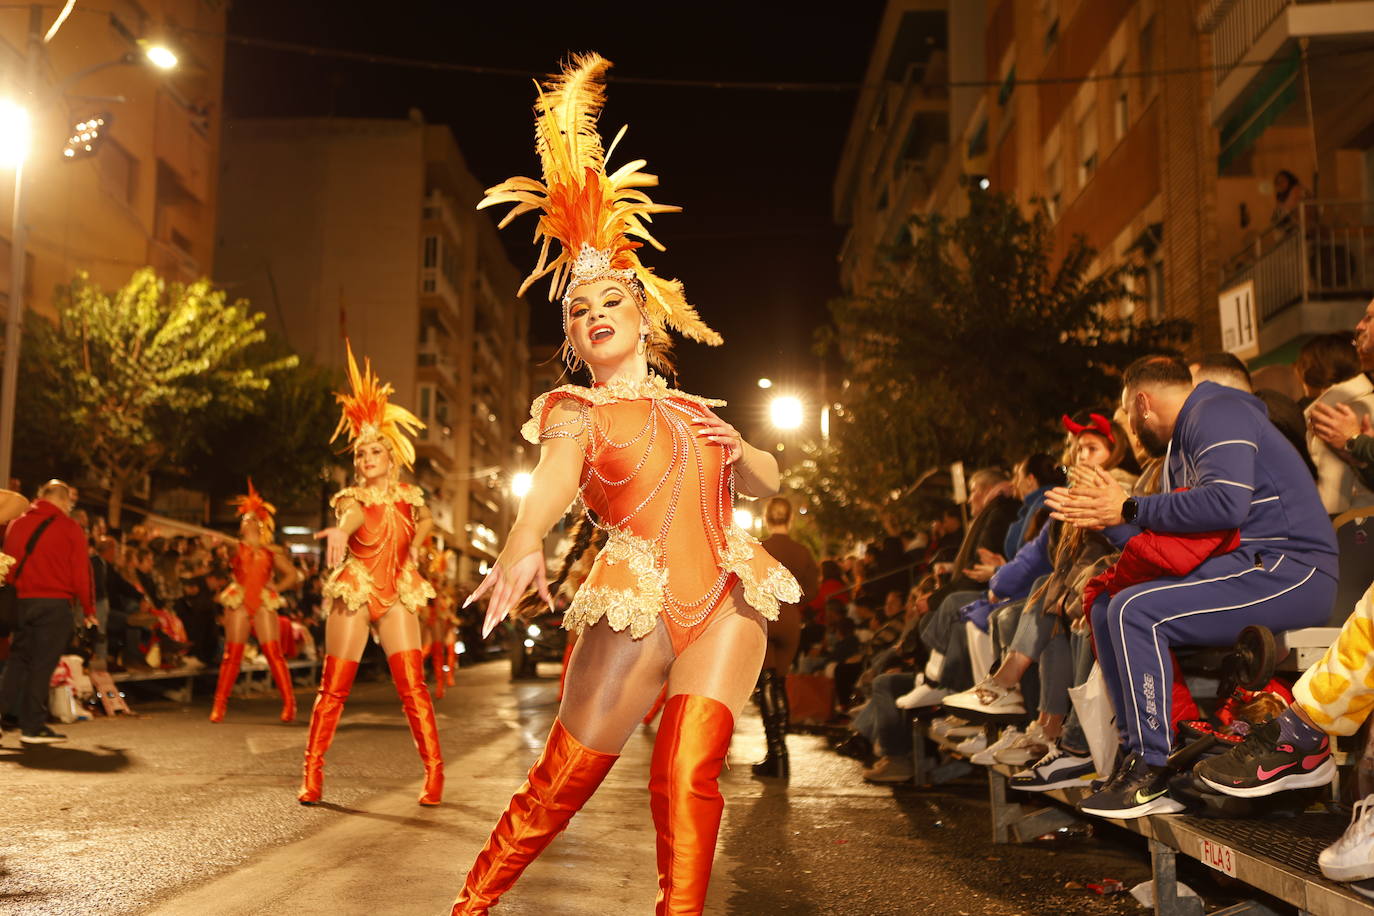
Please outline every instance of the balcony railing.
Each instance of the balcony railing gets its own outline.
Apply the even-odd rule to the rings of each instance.
[[[1231,258],[1223,270],[1223,290],[1253,279],[1258,317],[1261,325],[1288,307],[1303,301],[1365,298],[1374,293],[1374,203],[1363,201],[1308,201],[1295,208],[1283,222],[1268,229],[1255,242]]]
[[[458,376],[457,361],[442,348],[436,341],[425,341],[420,344],[417,353],[417,366],[435,369],[452,387],[456,388],[458,384]]]
[[[1225,80],[1255,42],[1294,0],[1212,0],[1199,16],[1199,23],[1203,31],[1209,31],[1212,36],[1213,56],[1216,67],[1215,80],[1218,85]]]

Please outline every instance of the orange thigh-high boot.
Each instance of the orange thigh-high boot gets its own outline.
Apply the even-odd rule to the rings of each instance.
[[[444,697],[446,684],[445,657],[443,642],[434,639],[429,648],[431,660],[431,666],[435,679],[435,697],[440,699]]]
[[[211,712],[209,718],[211,722],[220,722],[224,718],[228,699],[239,674],[245,646],[243,642],[226,642]]]
[[[593,795],[619,756],[595,751],[574,739],[559,720],[555,720],[543,752],[528,774],[527,781],[515,794],[468,874],[464,886],[451,911],[452,916],[479,916],[486,913],[516,881],[525,869],[566,826],[571,818]]]
[[[455,673],[458,667],[458,663],[455,643],[450,642],[446,644],[446,655],[447,665],[445,677],[448,686],[455,686]]]
[[[273,678],[281,695],[283,703],[281,721],[292,722],[296,715],[296,702],[292,680],[278,641],[270,640],[260,644]]]
[[[325,655],[320,686],[312,711],[303,768],[303,780],[298,799],[302,804],[313,804],[321,799],[323,775],[323,757],[331,743],[358,667],[358,661],[347,661],[331,655]]]
[[[718,787],[718,777],[727,753],[733,729],[733,716],[729,708],[717,700],[699,695],[677,694],[666,700],[651,761],[650,806],[657,833],[659,888],[655,916],[699,916],[703,910],[724,802]]]
[[[433,704],[426,683],[423,667],[423,658],[420,649],[410,649],[397,652],[389,656],[388,660],[392,676],[425,770],[424,788],[418,800],[421,805],[440,805],[444,782],[443,764]]]

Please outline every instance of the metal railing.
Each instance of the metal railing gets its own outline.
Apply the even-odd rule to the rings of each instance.
[[[1211,30],[1216,84],[1222,83],[1258,38],[1295,0],[1234,0],[1215,18]]]
[[[1254,280],[1257,316],[1261,324],[1296,303],[1304,301],[1367,297],[1374,293],[1374,202],[1364,201],[1305,201],[1230,259],[1223,269],[1223,290],[1248,280]]]

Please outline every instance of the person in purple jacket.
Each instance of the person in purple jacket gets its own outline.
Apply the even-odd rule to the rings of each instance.
[[[1335,597],[1338,568],[1334,532],[1311,477],[1296,450],[1269,421],[1262,402],[1250,394],[1204,381],[1194,387],[1187,365],[1173,357],[1155,356],[1138,360],[1124,372],[1123,405],[1132,428],[1150,454],[1166,457],[1160,494],[1122,500],[1120,490],[1104,478],[1098,487],[1053,490],[1046,499],[1055,517],[1080,527],[1103,528],[1115,543],[1143,529],[1169,534],[1239,529],[1241,544],[1235,551],[1206,561],[1188,576],[1146,582],[1100,598],[1091,610],[1094,640],[1125,752],[1115,772],[1099,791],[1080,802],[1080,811],[1107,817],[1128,818],[1180,810],[1183,806],[1168,796],[1166,760],[1170,750],[1171,647],[1175,645],[1229,645],[1246,626],[1258,624],[1279,631],[1321,625],[1327,620]]]

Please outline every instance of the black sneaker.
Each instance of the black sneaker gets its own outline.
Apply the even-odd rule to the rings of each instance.
[[[1184,806],[1168,795],[1168,782],[1173,772],[1162,766],[1150,766],[1139,756],[1133,756],[1130,765],[1124,769],[1117,784],[1108,786],[1079,802],[1078,809],[1087,814],[1114,819],[1132,819],[1152,814],[1173,813],[1184,810]]]
[[[1091,793],[1098,793],[1110,787],[1115,787],[1132,763],[1135,757],[1134,753],[1127,754],[1123,748],[1118,748],[1111,771],[1105,778],[1093,780],[1090,786]]]
[[[23,731],[20,738],[21,743],[31,745],[62,743],[67,740],[66,736],[56,732],[47,725],[35,732]]]
[[[1194,769],[1195,775],[1212,790],[1223,794],[1245,798],[1262,797],[1286,790],[1319,787],[1329,784],[1335,778],[1336,768],[1330,752],[1329,738],[1323,737],[1320,748],[1310,751],[1299,750],[1291,744],[1280,741],[1281,726],[1277,720],[1271,720],[1253,731],[1241,744],[1224,753],[1199,762]]]
[[[1090,756],[1069,753],[1056,744],[1033,766],[1010,777],[1009,784],[1012,788],[1024,791],[1040,792],[1063,788],[1087,786],[1097,770]]]

